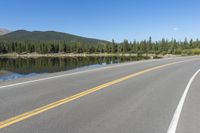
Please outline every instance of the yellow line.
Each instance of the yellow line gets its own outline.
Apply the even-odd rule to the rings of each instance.
[[[13,124],[21,121],[31,117],[37,115],[41,113],[59,106],[69,102],[87,95],[97,91],[103,89],[107,87],[118,83],[129,79],[143,74],[151,71],[159,69],[165,67],[175,64],[183,62],[186,62],[184,61],[178,61],[180,62],[175,62],[163,65],[158,66],[144,70],[120,78],[106,83],[93,88],[87,90],[77,94],[71,96],[60,100],[49,104],[35,109],[33,110],[19,115],[8,119],[1,122],[0,123],[0,129],[4,128]]]

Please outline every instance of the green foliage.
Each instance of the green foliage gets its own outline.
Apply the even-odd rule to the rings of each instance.
[[[20,30],[21,31],[15,31],[0,37],[0,53],[14,53],[12,52],[21,53],[30,53],[35,52],[43,54],[48,53],[133,53],[138,55],[149,54],[153,54],[157,55],[161,54],[164,55],[168,54],[185,55],[200,55],[200,40],[192,40],[188,41],[187,38],[182,42],[181,41],[177,42],[175,39],[169,40],[163,38],[161,41],[157,41],[153,42],[151,37],[147,40],[129,42],[128,39],[121,43],[117,43],[113,40],[110,42],[102,40],[87,38],[82,37],[69,34],[51,31],[45,32],[40,32],[38,31],[32,32]]]
[[[195,55],[200,55],[200,49],[198,48],[196,48],[192,50],[192,54]]]
[[[182,50],[180,49],[176,49],[174,53],[176,55],[181,55],[182,54]]]

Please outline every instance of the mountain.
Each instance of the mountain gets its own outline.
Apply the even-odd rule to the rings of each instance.
[[[2,28],[0,28],[0,35],[4,35],[10,32],[9,30]]]
[[[32,31],[20,30],[16,30],[18,31],[11,32],[7,34],[0,36],[0,40],[9,40],[26,41],[26,40],[33,41],[54,41],[61,40],[69,42],[78,42],[91,43],[95,42],[96,43],[107,43],[108,41],[96,39],[88,38],[79,36],[66,33],[53,31]]]

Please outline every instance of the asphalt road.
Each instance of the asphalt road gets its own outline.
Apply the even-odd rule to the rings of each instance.
[[[47,74],[36,77],[3,82],[0,83],[0,133],[167,133],[180,100],[189,81],[196,71],[200,70],[200,57],[186,57],[182,58],[176,58],[153,60],[127,63],[105,66],[95,69],[93,68],[88,70],[80,69],[70,71],[51,74]],[[200,74],[198,74],[192,82],[184,102],[176,130],[177,133],[195,133],[200,132]]]

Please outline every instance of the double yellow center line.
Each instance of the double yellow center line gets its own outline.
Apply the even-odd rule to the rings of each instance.
[[[143,74],[151,71],[166,67],[172,65],[184,62],[186,61],[178,61],[180,62],[175,62],[158,66],[144,70],[140,71],[136,73],[131,74],[120,78],[106,83],[93,88],[87,90],[82,92],[68,97],[57,101],[46,105],[35,109],[33,110],[19,115],[8,119],[1,122],[0,123],[0,129],[4,128],[13,124],[24,120],[28,118],[32,117],[41,113],[49,110],[64,104],[82,97],[95,92],[103,89],[110,86],[121,82],[129,79]]]

